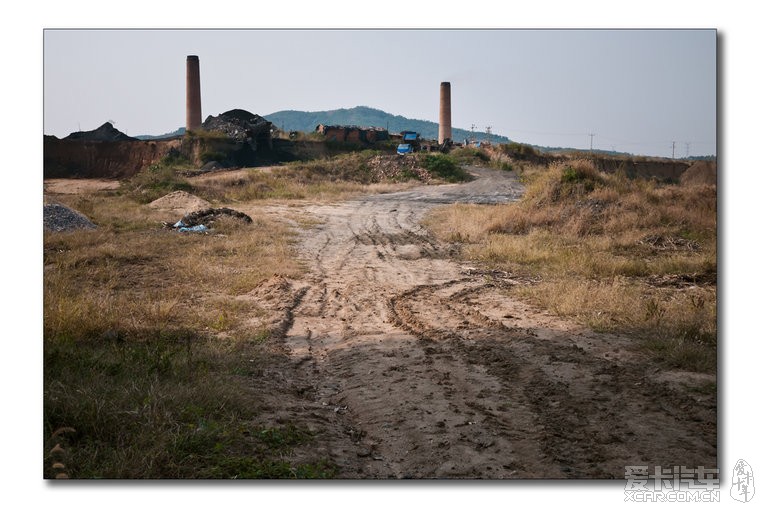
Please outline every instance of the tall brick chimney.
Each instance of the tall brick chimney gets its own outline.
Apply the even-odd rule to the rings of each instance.
[[[449,82],[442,82],[440,85],[440,96],[439,119],[439,133],[438,140],[439,144],[443,144],[446,139],[452,140],[451,113],[451,86]]]
[[[200,128],[201,124],[201,102],[200,83],[199,60],[198,56],[194,55],[188,55],[186,65],[186,130],[196,130]]]

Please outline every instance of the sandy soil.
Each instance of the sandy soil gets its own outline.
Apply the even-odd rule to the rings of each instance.
[[[80,194],[90,192],[94,192],[102,190],[114,190],[119,188],[120,184],[119,180],[99,179],[77,179],[64,178],[60,179],[45,179],[43,185],[45,194]]]
[[[306,421],[318,436],[315,449],[339,465],[341,478],[623,478],[626,465],[717,467],[716,399],[698,388],[715,382],[715,376],[662,370],[644,357],[627,337],[594,333],[521,303],[510,296],[510,288],[531,282],[453,262],[456,246],[436,242],[418,222],[434,205],[457,202],[495,203],[519,199],[523,189],[512,174],[484,169],[471,169],[479,178],[468,184],[419,187],[409,191],[366,197],[339,204],[308,206],[300,211],[309,225],[301,230],[298,249],[311,274],[302,282],[276,277],[245,297],[265,302],[280,316],[273,326],[290,361],[287,371],[270,372],[281,386],[280,398],[272,410],[272,419]],[[266,208],[266,213],[291,216],[294,209],[283,206]]]
[[[183,191],[175,191],[153,201],[146,206],[158,210],[173,212],[182,215],[212,207],[211,203],[198,197]]]

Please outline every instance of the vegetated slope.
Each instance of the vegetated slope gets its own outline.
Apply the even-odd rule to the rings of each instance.
[[[392,132],[399,132],[407,130],[418,132],[426,139],[438,139],[438,123],[426,120],[410,119],[400,115],[395,115],[376,109],[364,106],[358,106],[350,109],[341,108],[336,110],[309,112],[290,110],[275,112],[264,117],[282,129],[309,132],[314,131],[319,124],[334,125],[354,125],[366,127],[386,127]],[[453,128],[452,133],[455,141],[462,141],[474,134],[468,130]],[[491,141],[499,143],[510,142],[506,136],[490,135]],[[486,132],[475,132],[474,135],[479,139],[486,139]]]
[[[156,135],[152,135],[146,134],[135,136],[135,138],[142,140],[151,140],[171,138],[183,136],[185,133],[185,127],[180,127],[174,131],[162,134]]]

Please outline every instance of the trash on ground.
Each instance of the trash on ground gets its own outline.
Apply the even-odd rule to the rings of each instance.
[[[252,223],[251,217],[241,212],[227,208],[206,208],[188,214],[178,221],[170,226],[168,223],[164,223],[164,227],[170,227],[180,232],[184,232],[207,233],[211,231],[215,221],[224,216],[227,216],[239,219],[246,223]]]
[[[200,225],[188,227],[179,227],[178,230],[180,232],[205,232],[209,230],[205,225],[202,224]]]

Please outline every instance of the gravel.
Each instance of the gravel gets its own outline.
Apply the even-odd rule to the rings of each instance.
[[[58,232],[79,229],[95,229],[96,227],[89,219],[82,214],[72,209],[60,204],[48,204],[43,206],[43,221],[44,229]]]

